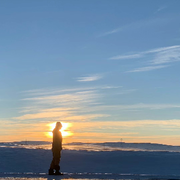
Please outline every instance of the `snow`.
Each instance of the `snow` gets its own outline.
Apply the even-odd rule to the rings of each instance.
[[[180,146],[172,146],[156,144],[116,143],[98,143],[100,144],[80,143],[65,144],[62,152],[61,167],[61,171],[66,175],[53,177],[56,179],[124,179],[180,179]],[[29,179],[53,179],[52,176],[46,174],[49,168],[50,163],[52,159],[51,144],[50,142],[16,142],[12,143],[0,143],[0,179]]]

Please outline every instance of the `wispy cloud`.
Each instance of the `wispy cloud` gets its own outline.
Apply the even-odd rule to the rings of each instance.
[[[17,135],[25,138],[31,137],[31,139],[39,137],[46,139],[42,133],[49,130],[43,129],[47,123],[51,123],[56,121],[69,122],[73,124],[70,130],[74,134],[71,140],[79,140],[86,141],[88,138],[94,141],[104,141],[108,139],[106,138],[103,139],[104,135],[108,135],[109,140],[118,140],[119,137],[124,138],[133,138],[133,136],[140,132],[142,127],[148,129],[151,127],[155,127],[160,126],[167,129],[171,126],[174,130],[177,123],[180,127],[180,122],[174,120],[173,122],[167,121],[161,121],[159,120],[155,121],[151,120],[127,121],[120,121],[122,120],[121,116],[117,121],[113,121],[114,117],[119,113],[127,111],[128,114],[129,111],[154,110],[175,108],[180,109],[180,104],[147,104],[143,103],[133,104],[126,104],[128,105],[120,104],[104,105],[101,98],[106,95],[104,92],[111,90],[115,88],[120,88],[114,86],[99,86],[95,87],[88,87],[60,89],[49,89],[32,90],[21,93],[25,96],[22,100],[24,105],[20,111],[19,116],[13,118],[12,121],[18,123],[13,127],[18,127],[19,123],[24,125],[20,127],[28,127],[30,123],[34,127],[31,132],[31,128],[28,129],[28,134],[24,130],[18,135],[17,128],[13,133],[17,133]],[[126,93],[134,92],[136,90],[128,90],[121,88],[120,89],[119,92]],[[8,126],[9,122],[8,124],[4,124],[4,126]],[[130,134],[122,134],[125,132]],[[127,131],[123,131],[124,128]],[[3,132],[3,133],[5,137],[5,132]],[[19,127],[19,132],[21,129]],[[91,138],[91,133],[93,133]],[[140,136],[143,137],[144,134]],[[34,126],[37,125],[37,128]],[[89,133],[89,136],[86,134]]]
[[[103,33],[98,36],[98,37],[102,37],[110,35],[124,31],[128,30],[129,29],[134,30],[132,29],[137,29],[145,27],[153,26],[157,26],[160,25],[165,22],[170,22],[170,19],[160,18],[154,18],[152,19],[147,19],[138,21],[123,25],[124,26],[119,27]]]
[[[134,58],[142,59],[143,57],[143,62],[146,57],[148,57],[152,59],[147,62],[147,66],[134,69],[126,72],[138,72],[149,71],[157,69],[161,69],[169,66],[169,64],[178,61],[180,61],[180,45],[176,45],[174,46],[164,47],[153,49],[132,54],[122,55],[111,57],[110,60],[115,60],[132,59],[136,59]],[[168,65],[165,65],[166,64]]]
[[[180,128],[180,120],[178,119],[164,120],[154,120],[149,119],[145,120],[141,120],[119,121],[97,121],[96,123],[92,122],[82,122],[74,123],[72,128],[71,131],[75,133],[73,139],[81,140],[83,142],[88,140],[99,141],[119,141],[121,138],[126,141],[137,142],[141,141],[142,142],[146,141],[153,142],[166,143],[166,144],[170,143],[171,144],[175,143],[175,140],[173,143],[174,138],[179,139],[179,134],[177,137],[177,134],[173,134],[174,131]],[[167,136],[167,131],[172,133],[172,134]],[[157,129],[161,129],[161,135],[159,132]],[[154,131],[153,136],[152,133],[153,129]],[[166,142],[163,140],[166,139]],[[106,131],[106,133],[103,132]]]
[[[140,58],[144,56],[144,54],[142,53],[138,53],[136,54],[122,55],[116,56],[109,59],[114,60],[120,60],[123,59],[121,60],[127,59],[131,59]]]
[[[77,78],[77,81],[82,82],[84,82],[95,81],[103,78],[104,77],[100,74],[95,74],[93,75],[85,76]]]
[[[154,55],[153,54],[157,57],[156,55],[159,55],[159,53],[164,55],[163,57],[166,58],[166,61],[163,62],[167,62],[170,61],[171,57],[178,56],[176,57],[180,58],[180,45],[174,45],[176,46],[171,46],[158,48],[149,50],[136,53],[123,55],[120,55],[109,58],[111,60],[115,60],[128,59],[141,58],[149,54],[150,54]],[[158,61],[158,59],[154,59],[157,61]],[[152,61],[154,61],[153,59]]]
[[[155,12],[155,14],[167,8],[167,6],[162,6],[158,8]]]
[[[111,86],[96,86],[87,88],[89,87],[58,89],[47,89],[31,90],[21,93],[26,97],[22,99],[23,103],[28,105],[24,105],[19,111],[20,115],[14,118],[14,119],[22,121],[25,120],[33,120],[37,121],[46,120],[56,120],[79,121],[91,121],[92,119],[96,119],[101,120],[102,117],[107,117],[112,114],[107,114],[112,110],[121,111],[125,110],[132,111],[130,110],[150,109],[156,109],[180,108],[180,104],[143,104],[143,103],[127,105],[103,105],[102,97],[106,95],[105,91],[111,90],[115,88],[121,88],[117,94],[122,94],[131,93],[137,90],[135,89],[125,89],[121,87]],[[103,89],[103,93],[101,92]]]
[[[22,120],[30,120],[45,119],[50,120],[48,119],[53,119],[53,121],[59,120],[62,121],[69,121],[67,122],[74,121],[72,122],[77,121],[87,121],[100,117],[107,117],[110,115],[104,114],[90,114],[78,115],[74,115],[67,112],[51,112],[47,113],[42,113],[26,114],[15,118],[13,119]]]
[[[42,89],[36,89],[24,91],[20,92],[26,96],[28,95],[29,96],[44,96],[56,94],[70,93],[77,92],[88,91],[93,90],[110,89],[114,89],[123,87],[121,86],[115,86],[104,85],[100,86],[91,86],[87,87],[71,88],[50,88],[44,89],[46,88]]]
[[[100,127],[98,128],[102,130],[105,129],[111,129],[115,130],[116,129],[120,129],[124,127],[140,127],[145,126],[149,128],[149,125],[157,126],[164,126],[176,128],[178,127],[176,126],[180,127],[180,121],[179,119],[163,120],[154,120],[149,119],[145,120],[139,120],[121,121],[97,121],[96,123],[92,122],[85,122],[87,123],[82,122],[78,122],[78,123],[74,125],[74,127],[78,132],[79,130],[83,132],[82,129],[87,129],[87,128],[91,129],[95,129],[95,127]]]
[[[155,110],[159,109],[163,109],[176,108],[180,108],[180,104],[152,104],[138,103],[139,104],[127,105],[120,105],[116,106],[116,108],[123,109],[150,109],[154,110],[157,109]]]
[[[72,120],[77,120],[79,117],[79,120],[84,120],[86,119],[95,117],[95,113],[93,117],[92,114],[81,115],[78,111],[88,106],[89,106],[98,102],[99,96],[96,90],[87,90],[85,91],[65,92],[58,93],[49,95],[41,95],[33,97],[24,98],[23,101],[28,102],[29,106],[24,109],[25,110],[20,113],[24,112],[25,114],[15,118],[20,120],[33,119],[40,119],[45,118],[43,119],[55,118],[59,118],[65,120],[65,119]],[[31,108],[36,106],[36,109]]]
[[[95,110],[98,111],[114,111],[114,110],[118,112],[125,110],[130,111],[137,111],[146,109],[147,110],[159,110],[172,109],[176,109],[174,108],[180,109],[180,104],[151,104],[141,103],[136,103],[138,104],[120,105],[122,104],[112,105],[100,105],[92,107],[91,111],[94,107],[94,112]]]
[[[99,37],[106,36],[112,34],[117,33],[125,29],[127,26],[122,26],[122,27],[114,29],[110,31],[103,33],[100,35],[99,36]]]
[[[90,87],[59,89],[48,89],[30,90],[21,93],[26,97],[21,100],[28,105],[23,107],[19,110],[20,115],[18,117],[14,117],[14,119],[19,120],[34,120],[38,121],[41,119],[47,120],[54,119],[59,120],[57,119],[72,121],[87,121],[98,118],[110,116],[103,112],[97,111],[90,107],[97,106],[102,103],[100,100],[103,96],[101,90],[105,90],[109,91],[109,89],[120,88],[115,86],[105,86]]]
[[[173,131],[180,129],[180,119],[162,120],[154,120],[148,119],[146,120],[141,120],[119,121],[100,121],[92,122],[88,121],[84,122],[80,121],[71,123],[72,125],[69,130],[73,132],[73,136],[67,139],[71,142],[74,141],[88,142],[93,140],[93,142],[120,141],[120,138],[127,142],[129,141],[134,142],[154,142],[170,144],[175,144],[179,143],[179,135]],[[25,124],[19,123],[13,124],[12,121],[5,121],[1,123],[2,128],[1,133],[1,140],[3,141],[28,140],[35,140],[39,139],[48,141],[46,135],[45,137],[45,132],[49,132],[49,128],[47,126],[47,122],[31,123],[31,125],[25,123]],[[161,134],[157,131],[153,129],[161,129]],[[171,135],[167,135],[167,131],[172,133]],[[11,134],[11,136],[8,135]]]
[[[158,49],[160,50],[156,53],[155,51],[155,57],[156,58],[152,59],[151,63],[157,65],[161,64],[170,63],[178,61],[180,61],[180,46],[171,46],[171,47],[164,49]],[[154,52],[149,52],[152,53]]]
[[[126,72],[138,72],[149,71],[157,69],[161,69],[166,67],[168,66],[162,65],[160,66],[150,66],[139,68],[132,70]]]

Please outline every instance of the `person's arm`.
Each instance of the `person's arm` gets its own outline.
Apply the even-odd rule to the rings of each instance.
[[[60,139],[59,137],[60,141],[60,148],[62,151],[62,133],[61,132],[59,133]]]

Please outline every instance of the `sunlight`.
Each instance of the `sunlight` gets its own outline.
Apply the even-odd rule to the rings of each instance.
[[[62,134],[63,137],[65,138],[69,136],[72,136],[74,134],[72,132],[68,130],[72,125],[72,123],[67,123],[61,122],[62,126],[61,130],[60,130]],[[52,132],[56,125],[56,122],[52,123],[47,124],[48,128],[49,126],[49,131],[51,131],[46,133],[46,134],[50,139],[53,135],[53,133]]]

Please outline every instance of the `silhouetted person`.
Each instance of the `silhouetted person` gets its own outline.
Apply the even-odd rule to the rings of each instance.
[[[57,121],[56,126],[53,131],[53,140],[52,147],[53,159],[51,163],[49,171],[49,175],[59,175],[63,174],[59,172],[60,168],[59,164],[60,162],[61,155],[62,145],[62,135],[60,131],[59,131],[62,127],[62,125],[59,121],[58,123]],[[55,173],[54,171],[55,169]]]

